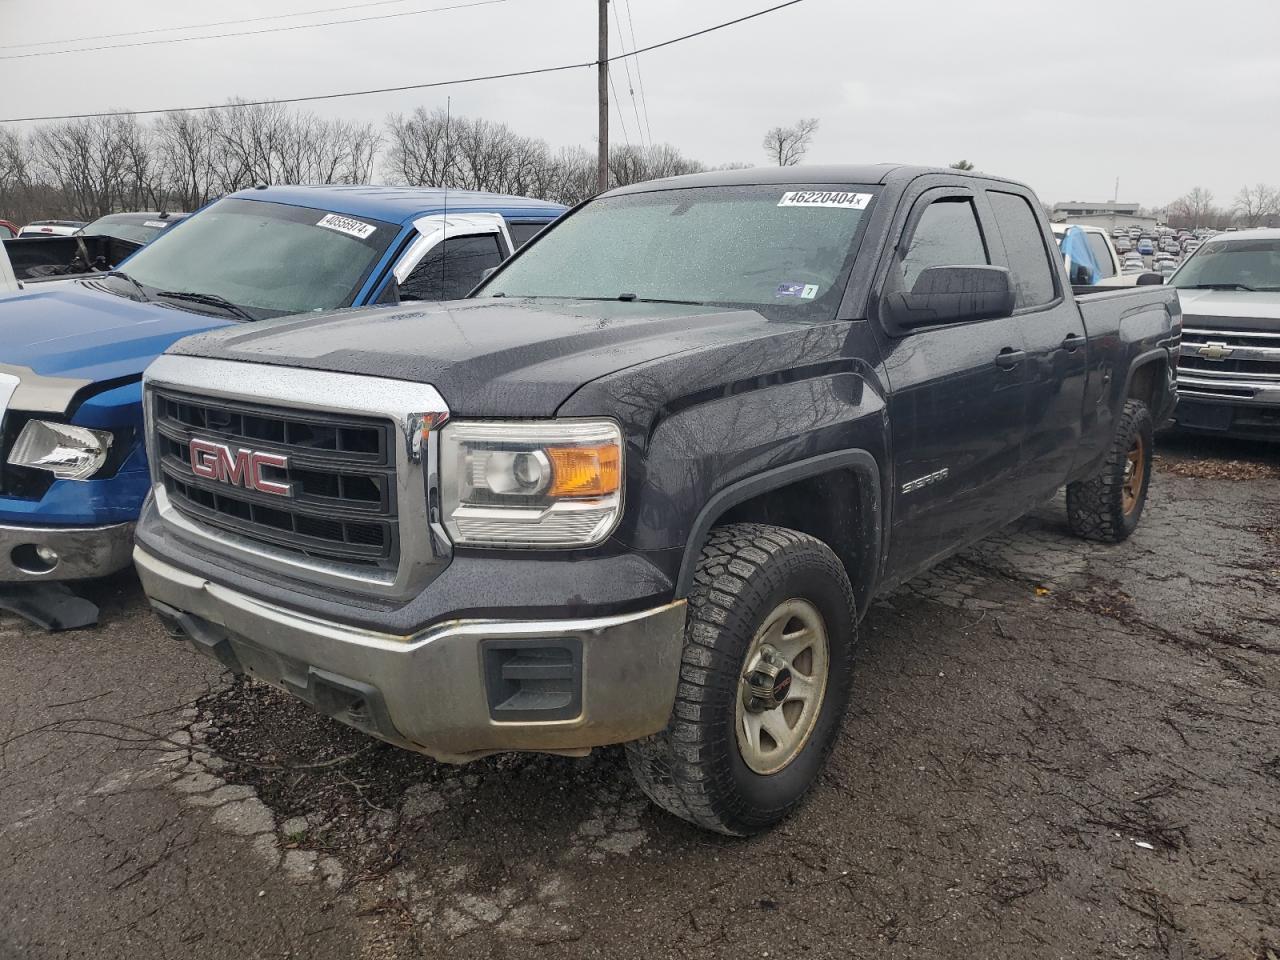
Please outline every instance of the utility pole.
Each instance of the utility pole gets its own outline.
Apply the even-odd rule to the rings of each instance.
[[[609,134],[608,77],[608,0],[598,0],[599,20],[598,99],[599,124],[598,131],[598,161],[597,182],[598,192],[603,193],[608,189]]]

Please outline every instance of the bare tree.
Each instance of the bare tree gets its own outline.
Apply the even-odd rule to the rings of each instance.
[[[1214,206],[1212,192],[1205,188],[1198,186],[1169,205],[1171,218],[1177,218],[1185,226],[1195,227],[1208,226],[1220,218],[1220,211]]]
[[[1255,227],[1262,225],[1267,219],[1280,213],[1280,190],[1260,183],[1252,187],[1246,186],[1242,188],[1235,198],[1233,210],[1244,222],[1246,226]]]
[[[37,128],[33,135],[33,144],[40,173],[63,192],[71,212],[84,219],[92,219],[112,212],[128,191],[127,185],[131,172],[129,143],[136,134],[136,120],[131,116],[105,116],[66,121]]]
[[[799,164],[806,154],[813,137],[819,125],[818,118],[802,118],[793,126],[772,128],[765,135],[762,145],[770,160],[780,166],[789,166]]]
[[[171,112],[142,125],[132,116],[98,118],[41,126],[28,135],[9,130],[0,131],[0,210],[17,219],[73,215],[89,218],[123,208],[196,209],[216,196],[259,183],[367,183],[377,166],[387,181],[527,195],[573,204],[596,193],[594,153],[578,146],[553,151],[546,141],[517,133],[507,125],[479,118],[451,117],[442,109],[389,116],[382,131],[373,124],[329,119],[278,104],[250,105],[233,101],[208,112]],[[613,186],[700,171],[706,168],[668,143],[647,146],[615,145],[610,156],[610,181]],[[817,122],[806,121],[809,136]]]
[[[156,177],[161,182],[156,192],[162,199],[158,204],[166,209],[194,210],[208,201],[214,194],[213,128],[216,114],[176,112],[163,115],[155,124],[153,141],[156,154]]]

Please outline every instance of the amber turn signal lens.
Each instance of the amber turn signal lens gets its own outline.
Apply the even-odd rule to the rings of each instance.
[[[548,494],[554,497],[577,497],[604,496],[616,492],[620,487],[620,451],[617,445],[608,443],[587,446],[548,447],[544,449],[552,465],[552,484]]]

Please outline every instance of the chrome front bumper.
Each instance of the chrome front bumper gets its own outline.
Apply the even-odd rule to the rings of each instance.
[[[399,636],[352,628],[266,603],[181,570],[138,547],[133,556],[145,591],[171,632],[235,672],[250,674],[300,698],[322,712],[377,737],[445,761],[462,762],[502,750],[581,754],[593,747],[639,739],[663,728],[670,717],[678,681],[686,608],[683,600],[639,613],[591,619],[559,621],[460,620],[443,623],[413,635]]]
[[[0,525],[0,583],[75,580],[107,576],[127,567],[131,559],[134,523],[97,527],[29,527]],[[36,552],[37,546],[56,553],[56,560],[44,560]]]
[[[1187,369],[1179,372],[1178,381],[1180,397],[1190,400],[1202,400],[1232,405],[1259,406],[1280,406],[1280,380],[1256,378],[1248,379],[1227,374],[1207,376],[1198,370]]]

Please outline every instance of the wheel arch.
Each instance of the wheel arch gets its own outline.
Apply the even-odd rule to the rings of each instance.
[[[716,492],[697,514],[685,547],[676,586],[676,597],[688,597],[701,550],[712,528],[726,522],[756,521],[790,527],[820,539],[839,555],[853,587],[859,617],[866,610],[878,582],[882,556],[884,519],[880,466],[873,455],[862,448],[828,453],[778,467],[736,482]]]
[[[1166,372],[1170,365],[1170,353],[1166,347],[1157,347],[1140,353],[1130,362],[1120,403],[1127,399],[1137,399],[1146,403],[1153,417],[1159,421],[1164,412],[1170,388],[1169,378]]]

